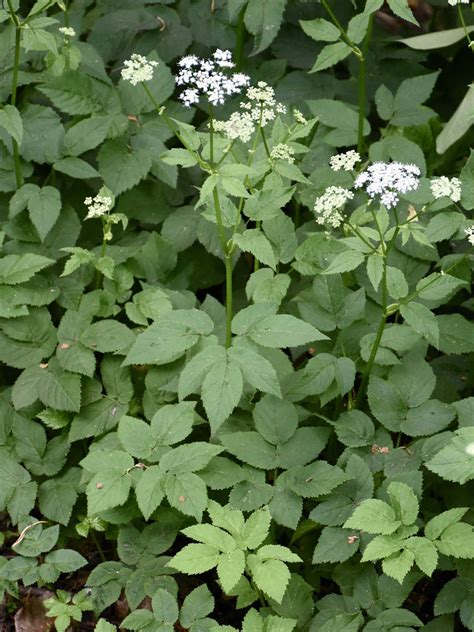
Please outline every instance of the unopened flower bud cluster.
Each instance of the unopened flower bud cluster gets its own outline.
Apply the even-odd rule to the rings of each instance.
[[[340,170],[349,171],[353,170],[356,164],[361,161],[361,157],[359,153],[351,149],[350,151],[332,156],[330,160],[330,166],[333,171],[338,171]]]
[[[247,101],[241,103],[241,108],[247,111],[252,119],[257,122],[264,128],[269,122],[274,120],[278,114],[282,114],[286,113],[286,108],[282,103],[275,101],[275,96],[274,89],[265,82],[261,81],[255,86],[249,87],[246,92]]]
[[[466,229],[465,228],[465,233],[467,237],[469,243],[474,246],[474,225],[473,225]]]
[[[440,177],[432,180],[430,186],[433,196],[437,199],[448,197],[454,202],[459,202],[461,199],[462,188],[461,187],[461,181],[457,178],[449,178],[445,176]]]
[[[74,28],[63,26],[65,27],[61,27],[58,29],[60,33],[61,33],[66,37],[72,37],[76,36],[76,32]]]
[[[316,223],[324,225],[328,225],[335,229],[343,223],[343,217],[340,211],[347,201],[353,198],[354,194],[349,190],[342,187],[332,186],[327,188],[324,194],[316,199],[314,209],[316,216]]]
[[[194,55],[187,55],[178,62],[179,71],[176,80],[177,86],[186,86],[179,97],[185,106],[190,106],[198,103],[201,96],[206,96],[212,105],[220,105],[224,103],[227,96],[240,93],[243,88],[249,85],[250,79],[247,75],[240,73],[229,74],[227,71],[235,66],[232,60],[231,51],[217,49],[209,59],[202,59]]]
[[[284,160],[292,164],[295,162],[295,158],[294,151],[290,146],[284,143],[279,143],[272,149],[270,153],[270,157],[275,160],[276,159]]]
[[[158,66],[158,62],[150,60],[143,56],[135,53],[131,55],[131,59],[124,61],[124,67],[121,72],[121,75],[124,80],[129,82],[134,86],[140,83],[149,81],[153,78],[154,68]]]

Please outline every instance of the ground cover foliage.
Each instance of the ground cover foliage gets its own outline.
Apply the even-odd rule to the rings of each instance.
[[[2,622],[6,630],[166,630],[270,632],[432,631],[474,630],[474,538],[472,506],[474,470],[473,323],[470,287],[473,258],[474,159],[470,153],[474,105],[472,75],[474,16],[469,2],[388,0],[99,0],[4,0],[0,13],[1,96],[0,125],[1,256],[0,261],[0,482]]]

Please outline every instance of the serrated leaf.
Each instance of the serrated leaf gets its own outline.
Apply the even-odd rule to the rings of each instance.
[[[55,409],[74,412],[79,412],[81,405],[81,380],[79,375],[67,372],[59,368],[48,368],[43,370],[39,385],[39,397],[44,405]]]
[[[352,48],[344,42],[336,42],[336,43],[325,46],[317,58],[310,72],[318,72],[324,70],[333,66],[349,56],[352,51]]]
[[[415,556],[410,550],[405,550],[399,553],[396,553],[382,561],[382,567],[385,574],[395,579],[399,583],[401,584],[414,563]]]
[[[54,260],[38,255],[30,253],[19,255],[7,255],[0,260],[0,282],[9,285],[14,285],[28,281],[31,278],[39,271],[55,263]]]
[[[470,480],[474,479],[474,427],[467,427],[457,431],[455,437],[431,459],[426,463],[426,467],[446,480],[463,484]]]
[[[23,137],[23,125],[20,113],[15,106],[7,104],[0,111],[0,127],[6,130],[11,137],[14,138],[19,145],[21,144]]]
[[[243,391],[243,382],[242,373],[238,365],[231,361],[227,356],[223,356],[220,360],[214,363],[203,380],[201,396],[210,424],[213,435],[222,424],[230,415],[239,402]]]
[[[290,578],[290,572],[285,563],[278,560],[270,560],[262,561],[255,558],[255,561],[250,564],[253,579],[257,587],[269,597],[279,603],[282,601]]]
[[[325,527],[322,531],[313,554],[312,563],[317,564],[343,562],[347,560],[358,551],[359,546],[358,539],[350,540],[351,532],[337,527]]]
[[[125,141],[119,139],[116,139],[105,142],[101,147],[98,156],[99,171],[103,177],[106,185],[116,196],[138,184],[148,173],[152,165],[152,159],[149,152],[143,149],[133,149],[128,146]]]
[[[386,502],[376,499],[370,499],[362,502],[355,510],[351,517],[344,523],[344,528],[358,529],[367,533],[387,535],[393,533],[401,524],[400,520],[397,520],[394,510]]]
[[[202,544],[195,544],[193,543],[186,546],[182,549],[169,561],[167,565],[181,572],[189,574],[197,574],[205,572],[213,568],[218,565],[220,553],[217,549],[208,545]]]
[[[160,504],[164,496],[163,483],[163,471],[157,466],[151,466],[146,468],[136,486],[135,492],[138,506],[146,521]]]
[[[218,577],[223,589],[225,593],[230,593],[243,575],[245,568],[245,556],[243,551],[239,549],[235,549],[221,554],[218,561],[217,570]]]

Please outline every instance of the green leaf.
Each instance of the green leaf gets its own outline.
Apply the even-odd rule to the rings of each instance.
[[[347,250],[337,255],[332,261],[328,267],[324,270],[323,274],[338,274],[356,269],[364,260],[364,255],[354,250]]]
[[[219,559],[219,551],[215,548],[211,546],[203,544],[195,544],[194,543],[186,546],[182,549],[168,562],[167,566],[188,574],[197,574],[205,572],[217,566]]]
[[[416,521],[419,509],[419,505],[417,497],[412,488],[404,483],[395,481],[390,483],[387,489],[387,492],[390,498],[390,503],[395,512],[397,519],[399,519],[403,525],[411,525]]]
[[[190,592],[186,597],[183,602],[180,613],[180,623],[183,628],[188,629],[192,626],[193,623],[208,616],[213,611],[215,602],[213,597],[206,584],[202,584]]]
[[[300,24],[303,30],[308,36],[317,41],[334,42],[340,38],[340,30],[331,22],[322,18],[317,18],[312,20],[299,20]]]
[[[438,549],[443,555],[450,556],[457,558],[470,559],[474,559],[474,528],[470,524],[458,522],[447,527],[441,534],[439,539],[435,543]]]
[[[28,208],[30,218],[38,233],[43,242],[57,220],[61,209],[61,200],[59,192],[55,187],[47,186],[42,188],[36,187],[35,191],[29,195]]]
[[[343,562],[347,560],[358,551],[358,538],[354,541],[350,539],[351,532],[337,527],[325,527],[322,531],[313,554],[312,563],[317,564]]]
[[[431,540],[435,540],[439,538],[446,528],[459,522],[469,509],[461,507],[460,508],[456,508],[445,511],[431,519],[425,526],[425,536]]]
[[[262,561],[252,555],[252,562],[249,558],[249,564],[253,579],[257,587],[269,597],[279,603],[282,601],[290,578],[290,573],[285,563],[278,560],[270,560]]]
[[[352,410],[347,412],[342,413],[335,424],[335,430],[340,442],[349,447],[353,448],[367,446],[373,444],[375,429],[373,422],[366,414],[361,411],[356,410]]]
[[[351,517],[344,523],[344,528],[358,529],[367,533],[387,535],[392,533],[401,525],[401,521],[397,519],[394,510],[386,503],[377,499],[370,499],[362,502],[355,510]]]
[[[65,148],[68,154],[72,156],[77,156],[101,144],[105,139],[114,119],[109,115],[91,116],[91,117],[83,120],[68,128],[64,138]]]
[[[432,458],[426,463],[426,467],[446,480],[463,484],[470,480],[474,479],[474,427],[461,428],[456,432],[456,436]]]
[[[427,308],[423,304],[411,301],[410,303],[400,305],[400,313],[406,322],[411,326],[413,330],[421,335],[429,342],[437,348],[439,344],[439,327],[435,316],[432,311]]]
[[[314,341],[327,339],[327,337],[311,325],[302,320],[287,314],[275,315],[264,318],[252,325],[246,333],[253,341],[262,346],[273,348],[279,348],[292,347],[307,344]],[[234,322],[233,320],[233,329],[235,332]]]
[[[116,195],[118,195],[138,184],[148,173],[152,165],[152,160],[149,152],[144,149],[133,149],[128,146],[126,142],[120,139],[116,139],[104,142],[102,145],[98,155],[99,171],[103,177],[106,186]]]
[[[436,548],[432,542],[425,538],[419,537],[411,537],[405,542],[405,547],[413,553],[415,557],[415,562],[418,566],[426,575],[431,576],[436,568],[438,560],[438,554]]]
[[[87,486],[88,515],[93,515],[124,504],[128,498],[129,493],[131,486],[131,479],[125,468],[106,471],[104,470],[96,474],[91,480]],[[133,462],[131,459],[129,467],[133,467]]]
[[[465,29],[462,27],[450,29],[444,29],[441,31],[436,31],[429,33],[425,33],[421,35],[405,38],[398,40],[399,42],[404,44],[410,48],[417,50],[430,50],[442,48],[449,46],[465,38],[467,29],[468,34],[474,31],[474,26],[467,25],[466,29]]]
[[[179,474],[183,473],[194,472],[204,468],[214,456],[218,455],[222,451],[222,447],[202,442],[194,442],[179,446],[168,451],[160,458],[160,466],[163,470]]]
[[[72,511],[78,495],[78,488],[80,477],[80,472],[79,468],[69,468],[62,476],[50,479],[40,484],[38,492],[38,499],[41,512],[47,519],[66,525],[69,523]]]
[[[352,48],[343,41],[325,46],[317,58],[310,72],[319,72],[335,65],[350,55]]]
[[[442,352],[446,354],[462,354],[474,351],[474,323],[466,319],[460,314],[450,314],[448,315],[440,315],[436,317],[440,333],[439,343],[437,348]]]
[[[258,353],[255,352],[242,346],[233,346],[228,351],[229,360],[241,370],[244,380],[252,386],[260,391],[281,397],[281,390],[276,371],[268,360]]]
[[[418,22],[415,18],[408,4],[407,0],[388,0],[389,7],[397,16],[409,22],[418,26]]]
[[[394,554],[383,561],[382,566],[384,573],[390,577],[394,578],[398,583],[402,584],[407,574],[411,568],[415,559],[415,554],[408,550],[406,550]]]
[[[125,353],[127,349],[131,346],[135,338],[133,334],[127,326],[114,320],[105,319],[88,326],[82,333],[80,339],[81,343],[93,350],[102,353],[121,352]]]
[[[246,521],[240,532],[245,547],[249,549],[254,549],[261,545],[264,540],[267,536],[270,528],[271,518],[268,508],[264,508],[252,513],[251,515]]]
[[[439,154],[443,154],[471,128],[472,124],[472,120],[469,115],[474,105],[474,84],[471,84],[462,100],[454,113],[445,125],[437,137],[436,142],[436,149]]]
[[[75,115],[83,115],[92,114],[103,109],[110,91],[110,87],[85,74],[78,71],[69,71],[60,77],[54,78],[46,84],[40,85],[38,89],[49,98],[58,109],[68,114]]]
[[[254,406],[253,415],[256,429],[265,440],[275,445],[284,444],[295,434],[298,426],[298,416],[296,408],[293,404],[288,401],[280,399],[274,396],[266,395]]]
[[[222,424],[230,415],[239,402],[243,391],[243,382],[242,373],[238,365],[231,360],[226,354],[221,354],[220,358],[209,370],[202,383],[202,399],[210,424],[213,435]]]
[[[236,233],[233,237],[233,241],[243,252],[249,252],[259,261],[275,270],[276,266],[276,258],[270,242],[265,236],[261,230],[257,229],[246,229],[242,234]]]
[[[274,446],[267,442],[257,432],[233,432],[235,433],[222,435],[220,439],[227,451],[236,456],[240,460],[257,468],[266,469],[272,469],[276,467],[278,462],[276,450]]]
[[[123,365],[138,364],[152,364],[159,365],[166,364],[175,360],[184,354],[186,350],[195,345],[199,339],[198,335],[189,331],[187,327],[178,322],[175,323],[167,321],[157,321],[148,327],[143,333],[139,334],[127,355]]]
[[[283,19],[283,15],[286,4],[286,0],[249,0],[244,15],[244,22],[248,31],[255,36],[255,41],[252,55],[256,55],[264,50],[272,43],[278,32]]]
[[[44,562],[53,566],[62,573],[70,573],[83,567],[88,563],[86,559],[76,551],[69,549],[61,549],[48,553],[45,557]]]
[[[39,271],[55,263],[54,260],[38,255],[30,253],[19,255],[7,255],[0,259],[0,282],[9,285],[14,285],[28,281],[31,278]]]
[[[17,144],[21,145],[23,137],[23,125],[20,113],[15,106],[6,104],[0,112],[0,127],[6,130],[11,137],[16,140]]]
[[[202,518],[202,513],[206,508],[208,500],[206,486],[202,479],[194,473],[187,472],[176,475],[172,472],[166,473],[165,484],[165,490],[166,496],[170,505],[187,515],[194,516],[199,522]]]
[[[234,549],[234,550],[222,553],[219,558],[219,562],[217,566],[217,571],[218,577],[223,589],[225,593],[230,593],[243,575],[245,568],[245,555],[243,551],[239,549]]]
[[[174,624],[178,620],[179,612],[178,605],[175,597],[169,591],[159,588],[152,597],[152,606],[153,612],[157,621],[170,624]]]
[[[136,486],[136,492],[137,504],[145,519],[148,520],[152,514],[160,504],[164,496],[163,483],[163,472],[159,466],[151,466],[146,468]]]
[[[55,170],[77,179],[83,179],[100,178],[99,172],[87,162],[77,157],[67,157],[55,162],[53,166]]]
[[[41,378],[39,384],[39,398],[45,405],[55,409],[76,412],[80,411],[81,403],[81,383],[79,375],[67,372],[59,367],[52,366],[50,361],[50,366],[42,371]]]

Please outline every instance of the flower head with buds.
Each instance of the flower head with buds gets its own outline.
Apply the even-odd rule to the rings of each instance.
[[[387,208],[395,207],[399,200],[399,194],[405,194],[418,188],[421,174],[420,170],[415,164],[405,164],[397,162],[388,163],[380,162],[376,162],[363,172],[359,174],[354,183],[355,188],[364,188],[371,199],[374,199],[378,195],[381,203]]]
[[[433,196],[437,199],[448,197],[454,202],[459,202],[461,198],[461,181],[455,177],[451,178],[451,179],[445,176],[440,177],[432,180],[430,186]]]
[[[473,225],[469,227],[464,231],[467,237],[469,243],[474,246],[474,225]]]
[[[343,217],[340,211],[347,201],[353,198],[354,194],[349,190],[341,187],[331,186],[326,189],[324,194],[316,199],[314,209],[317,216],[315,221],[319,224],[328,225],[335,229],[343,223]]]
[[[94,198],[90,197],[85,197],[84,203],[88,208],[88,212],[85,219],[99,218],[107,214],[111,209],[113,205],[113,201],[112,198],[98,194]]]
[[[275,119],[277,114],[286,112],[286,107],[275,100],[275,96],[274,89],[265,82],[261,81],[255,86],[249,87],[246,92],[248,101],[241,103],[241,108],[247,111],[252,119],[257,122],[263,127],[269,122]]]
[[[230,73],[227,71],[235,66],[232,60],[231,51],[217,49],[209,59],[202,59],[194,55],[187,55],[178,62],[179,71],[176,80],[177,86],[185,86],[179,97],[185,106],[189,107],[198,102],[201,96],[206,96],[212,105],[220,105],[224,103],[227,96],[240,93],[243,88],[249,85],[250,77],[241,73]]]
[[[255,130],[255,126],[253,121],[247,112],[234,112],[227,121],[221,121],[215,120],[213,123],[214,130],[223,133],[228,139],[233,140],[239,139],[245,143],[250,140]]]
[[[153,78],[154,68],[158,66],[158,62],[150,60],[141,55],[135,53],[132,54],[130,59],[124,62],[124,67],[121,72],[122,78],[135,86],[139,83],[148,82]]]
[[[300,110],[296,109],[293,110],[293,115],[296,122],[302,125],[306,124],[307,123],[307,119],[304,117]]]
[[[294,163],[295,159],[294,154],[294,150],[288,145],[284,143],[280,143],[275,145],[271,151],[270,156],[273,160],[277,159],[284,160],[292,164]]]
[[[59,27],[59,32],[63,34],[66,37],[74,37],[76,36],[76,32],[74,28],[65,26],[63,27]]]
[[[340,171],[338,170],[350,171],[354,169],[356,163],[361,162],[361,157],[359,153],[353,150],[351,150],[344,153],[338,154],[330,158],[330,166],[333,171]]]

